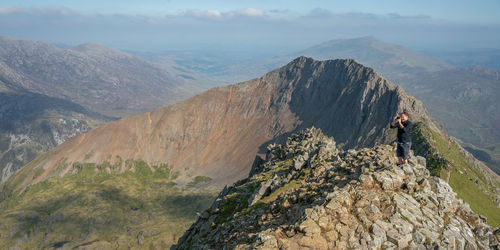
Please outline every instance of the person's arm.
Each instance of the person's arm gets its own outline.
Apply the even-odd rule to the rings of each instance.
[[[390,128],[394,128],[398,127],[397,120],[398,122],[397,117],[397,116],[393,118],[395,119],[391,122],[390,127]]]
[[[402,122],[401,123],[401,119],[398,119],[398,126],[402,129],[404,129],[405,128]]]

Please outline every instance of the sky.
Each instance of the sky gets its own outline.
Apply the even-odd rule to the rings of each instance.
[[[329,0],[289,1],[279,0],[169,0],[84,0],[1,0],[0,5],[0,34],[22,39],[37,40],[71,46],[88,42],[95,42],[123,50],[150,51],[175,50],[238,50],[253,53],[283,52],[296,50],[334,39],[373,35],[382,40],[399,44],[418,50],[465,50],[483,48],[500,48],[500,5],[500,0],[467,1],[463,0],[376,1],[362,0],[341,1]]]

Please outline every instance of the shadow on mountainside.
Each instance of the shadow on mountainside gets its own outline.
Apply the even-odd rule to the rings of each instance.
[[[259,154],[265,154],[267,145],[271,143],[283,143],[288,136],[303,129],[313,126],[322,130],[325,135],[333,137],[343,149],[370,147],[377,145],[390,143],[392,139],[388,126],[390,122],[397,113],[401,100],[396,86],[377,76],[373,69],[365,67],[353,60],[316,61],[310,58],[300,57],[297,63],[302,66],[299,73],[292,68],[285,71],[283,78],[293,81],[288,87],[292,89],[290,98],[287,104],[290,110],[301,122],[292,131],[278,135],[273,139],[261,145],[259,149]],[[324,70],[319,74],[315,71],[319,68]],[[317,64],[326,64],[321,67]],[[411,110],[415,107],[407,107]],[[286,92],[291,90],[282,90]]]
[[[136,243],[135,235],[143,231],[157,234],[171,231],[173,235],[180,235],[190,223],[197,217],[197,212],[205,210],[216,195],[209,193],[185,193],[169,190],[159,191],[155,194],[138,189],[139,193],[123,191],[121,187],[117,187],[104,184],[98,184],[87,190],[70,189],[64,191],[56,187],[49,188],[45,187],[37,191],[35,186],[18,197],[14,203],[9,204],[3,209],[1,216],[5,219],[0,226],[0,243],[5,246],[9,246],[9,242],[25,247],[48,248],[65,245],[76,246],[96,241],[106,241],[112,243],[122,236]]]

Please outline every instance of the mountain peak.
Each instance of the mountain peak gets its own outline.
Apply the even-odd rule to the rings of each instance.
[[[290,63],[294,64],[293,63],[301,62],[314,61],[314,59],[310,57],[307,57],[303,55],[300,56],[290,62]]]
[[[302,55],[292,60],[289,64],[306,63],[323,62],[328,61],[344,62],[344,64],[349,64],[354,63],[358,64],[363,67],[367,67],[359,63],[356,59],[350,58],[340,59],[336,59],[322,60],[322,61],[314,59],[314,58]]]
[[[132,57],[132,56],[126,53],[125,53],[113,48],[111,48],[99,43],[83,43],[85,44],[78,45],[74,47],[70,48],[70,50],[75,51],[81,52],[86,54],[101,55],[116,55],[124,57]]]
[[[386,145],[356,150],[343,151],[337,148],[334,140],[313,127],[294,134],[282,145],[271,144],[267,148],[267,159],[254,165],[250,176],[223,190],[210,208],[202,213],[173,249],[209,249],[226,247],[240,249],[253,248],[274,249],[288,248],[292,249],[307,248],[319,249],[336,248],[412,248],[496,248],[500,239],[500,230],[489,227],[483,218],[474,213],[466,203],[458,197],[444,180],[429,175],[424,158],[412,156],[406,165],[396,167],[394,147]]]
[[[311,57],[309,57],[302,55],[297,57],[281,68],[298,67],[304,67],[307,65],[311,65],[316,62],[319,62]]]
[[[107,49],[111,49],[99,43],[85,43],[83,44],[82,44],[72,47],[71,50],[80,51],[96,50]]]
[[[362,70],[360,71],[366,71],[367,74],[375,73],[382,77],[380,74],[376,73],[376,71],[369,67],[364,66],[355,59],[351,58],[322,60],[317,60],[311,57],[303,56],[303,55],[294,59],[286,65],[281,68],[286,69],[297,67],[303,69],[308,68],[315,69],[317,72],[335,68],[338,70],[337,74],[342,73],[348,73],[349,70],[346,69],[353,66],[356,71]]]
[[[373,36],[360,36],[362,37],[358,37],[347,39],[335,39],[325,42],[325,44],[327,43],[344,42],[355,42],[357,41],[372,42],[374,41],[383,42]]]
[[[372,36],[366,36],[349,39],[336,39],[325,42],[300,51],[299,54],[311,56],[317,59],[343,58],[347,57],[354,58],[365,65],[370,65],[383,73],[387,77],[391,77],[392,74],[403,72],[409,67],[416,67],[432,71],[452,68],[451,65],[448,64],[426,55],[418,53],[410,49],[395,44],[382,41]],[[401,68],[393,72],[387,72],[387,69],[396,67]]]

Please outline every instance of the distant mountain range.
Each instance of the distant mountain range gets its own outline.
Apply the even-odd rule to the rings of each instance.
[[[413,133],[415,154],[424,156],[431,174],[442,177],[478,214],[488,217],[488,223],[500,225],[500,177],[462,148],[427,112],[422,103],[372,69],[350,59],[318,61],[304,57],[298,57],[286,65],[255,79],[232,85],[215,88],[170,106],[110,123],[72,138],[50,151],[41,155],[18,171],[2,186],[0,201],[0,216],[7,219],[0,227],[0,243],[10,247],[40,248],[46,246],[78,247],[91,245],[98,248],[126,245],[166,248],[179,237],[179,230],[187,227],[195,212],[200,212],[208,207],[210,199],[203,187],[219,188],[247,176],[252,167],[260,164],[268,146],[277,142],[283,142],[290,134],[313,125],[321,129],[326,135],[334,137],[339,148],[348,149],[393,143],[396,133],[387,126],[396,113],[406,109],[411,113],[415,126]],[[172,231],[171,221],[184,224]]]
[[[0,91],[27,91],[71,101],[90,110],[112,116],[121,116],[145,112],[187,98],[202,90],[200,86],[189,81],[184,78],[161,69],[144,60],[126,53],[97,44],[85,44],[68,49],[62,49],[42,42],[19,40],[6,37],[0,37]]]
[[[187,60],[183,61],[181,56],[177,57],[176,63],[183,65],[194,70],[201,68],[203,73],[218,81],[242,81],[257,77],[286,63],[295,58],[302,55],[321,60],[344,58],[352,58],[367,66],[372,67],[396,84],[401,86],[411,94],[423,101],[429,111],[437,121],[445,127],[450,134],[460,139],[467,148],[496,172],[500,174],[500,110],[495,107],[500,107],[500,69],[488,68],[478,66],[460,67],[449,64],[432,57],[395,44],[384,42],[372,37],[360,37],[362,38],[332,40],[288,55],[228,63],[224,64],[222,58],[215,57],[211,60],[207,53],[200,56],[203,60],[196,61],[193,55],[189,56]]]

